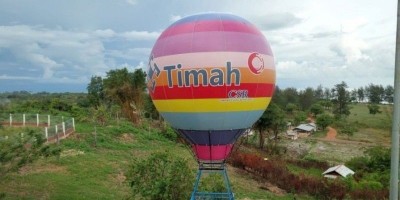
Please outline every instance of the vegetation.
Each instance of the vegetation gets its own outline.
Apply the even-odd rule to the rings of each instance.
[[[92,77],[87,94],[67,93],[60,94],[17,92],[0,94],[0,113],[47,113],[58,116],[74,116],[77,123],[77,133],[58,144],[43,145],[40,132],[4,127],[0,130],[15,136],[3,141],[0,133],[1,169],[3,173],[0,178],[0,198],[15,199],[121,199],[133,198],[154,199],[187,199],[191,189],[197,164],[190,154],[187,146],[169,126],[163,121],[145,90],[145,73],[140,70],[130,72],[126,69],[110,70],[105,77]],[[342,82],[331,88],[307,88],[303,91],[292,88],[280,89],[278,86],[270,105],[253,127],[257,134],[247,136],[247,143],[238,144],[229,163],[236,169],[230,168],[230,176],[236,198],[263,199],[292,199],[296,197],[303,199],[364,199],[368,198],[383,199],[387,197],[390,155],[388,148],[377,148],[373,146],[387,146],[388,132],[390,126],[392,106],[378,104],[392,101],[392,88],[373,85],[348,91],[346,83]],[[298,144],[283,140],[281,134],[289,121],[296,125],[308,120],[315,120],[321,130],[330,125],[338,130],[340,140],[348,146],[363,144],[352,149],[367,148],[363,155],[351,157],[339,152],[337,161],[331,156],[323,157],[321,153],[324,148],[336,148],[330,143],[318,139],[326,134],[322,131],[310,138],[300,140]],[[320,174],[333,164],[344,162],[357,173],[353,177],[334,181],[323,179]],[[200,187],[207,189],[222,189],[220,182],[210,175]],[[263,190],[265,181],[272,183],[285,191],[282,197]],[[21,131],[26,133],[22,141],[20,135]],[[312,153],[311,148],[319,150]],[[368,101],[369,105],[361,103]]]
[[[24,166],[36,160],[40,157],[48,157],[54,155],[59,156],[61,149],[59,148],[52,148],[49,146],[43,144],[46,140],[41,133],[38,133],[31,129],[27,129],[26,128],[27,132],[23,132],[19,135],[13,135],[0,140],[0,179],[4,178],[7,173],[17,171]]]
[[[187,161],[188,160],[173,156],[168,152],[166,153],[157,153],[151,154],[148,158],[134,161],[127,175],[127,179],[132,189],[132,192],[135,198],[154,199],[154,200],[161,199],[188,199],[192,186],[192,173]]]

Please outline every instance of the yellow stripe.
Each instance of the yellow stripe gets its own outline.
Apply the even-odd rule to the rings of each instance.
[[[265,109],[269,103],[272,97],[261,97],[259,98],[235,99],[184,99],[162,100],[155,100],[153,101],[155,105],[159,112],[227,112],[240,111],[261,110]]]

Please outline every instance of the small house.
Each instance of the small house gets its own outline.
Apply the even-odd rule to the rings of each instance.
[[[321,174],[325,176],[323,177],[335,179],[336,178],[340,176],[343,177],[347,177],[349,175],[353,175],[355,172],[350,169],[344,165],[338,165],[333,167],[332,167],[328,169],[324,172]]]
[[[310,123],[306,124],[301,124],[293,129],[294,130],[298,132],[309,133],[315,132],[316,131],[316,127],[315,123]]]
[[[297,132],[292,130],[288,130],[287,132],[286,130],[287,137],[293,140],[299,139],[298,138],[298,133]]]

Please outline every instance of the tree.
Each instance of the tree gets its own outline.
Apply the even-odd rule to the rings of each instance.
[[[348,139],[355,134],[353,133],[357,131],[358,131],[356,127],[355,127],[353,123],[350,123],[343,120],[341,120],[337,122],[336,123],[338,127],[338,131],[340,134],[344,134],[348,136],[347,137]]]
[[[324,110],[323,106],[319,103],[316,103],[312,105],[310,109],[310,111],[316,118],[320,113],[321,115],[324,111]]]
[[[306,113],[302,111],[297,111],[299,112],[296,112],[294,119],[294,124],[297,125],[301,123],[302,122],[306,121],[307,117],[307,114]]]
[[[394,87],[390,85],[388,85],[384,90],[384,96],[385,94],[384,100],[388,102],[389,103],[393,103],[394,99]]]
[[[326,129],[326,127],[333,123],[334,120],[332,116],[328,114],[323,114],[319,115],[316,119],[316,124],[324,130]]]
[[[299,102],[299,95],[296,88],[286,88],[282,91],[282,95],[284,100],[282,103],[283,107],[289,103],[292,103],[297,105]]]
[[[333,96],[332,94],[332,90],[328,88],[325,88],[324,91],[324,99],[327,100],[331,100]]]
[[[297,105],[296,105],[292,103],[288,103],[286,106],[286,112],[289,114],[293,114],[294,111],[297,110]]]
[[[317,89],[314,90],[314,95],[317,100],[321,100],[324,99],[324,93],[322,85],[318,85]]]
[[[317,100],[314,94],[314,91],[310,86],[303,91],[300,92],[299,97],[299,103],[302,110],[308,110]]]
[[[283,94],[283,91],[277,86],[275,86],[274,93],[272,97],[271,101],[277,104],[281,107],[283,108],[285,107],[287,103]]]
[[[105,79],[103,79],[104,89],[107,98],[116,103],[120,105],[124,115],[133,121],[133,122],[138,123],[144,107],[144,101],[145,85],[146,87],[145,79],[146,75],[141,69],[135,70],[132,74],[125,68],[122,69],[110,70],[107,74]]]
[[[364,88],[362,87],[361,87],[357,89],[357,94],[358,100],[359,102],[363,102],[365,98],[364,92]]]
[[[347,85],[346,83],[342,81],[342,83],[338,84],[336,84],[334,90],[333,88],[334,95],[333,100],[334,108],[333,112],[337,118],[340,118],[344,116],[348,116],[350,113],[350,109],[349,105],[350,101],[350,96],[348,91],[346,91]]]
[[[89,101],[89,103],[97,108],[97,107],[101,105],[101,104],[104,100],[105,96],[104,93],[104,89],[103,80],[101,77],[97,76],[93,76],[92,75],[91,80],[87,87],[88,93],[87,97]]]
[[[370,103],[375,104],[379,104],[384,98],[385,91],[382,85],[378,85],[370,84],[369,85],[366,89],[368,92],[368,98]]]
[[[370,104],[368,105],[369,113],[374,115],[378,113],[381,113],[379,105],[375,104]]]
[[[357,89],[353,89],[350,93],[350,101],[353,102],[357,102],[358,100],[357,96],[358,97]]]
[[[186,160],[178,157],[167,152],[160,153],[154,153],[144,159],[136,159],[130,167],[127,176],[127,180],[131,187],[133,198],[141,197],[141,198],[154,200],[169,199],[188,199],[192,185],[191,179],[194,177]]]
[[[259,131],[259,148],[262,149],[264,148],[265,139],[264,135],[265,131],[274,135],[276,139],[279,132],[283,130],[286,126],[286,124],[284,118],[285,116],[283,110],[277,105],[273,103],[268,106],[268,107],[260,118],[261,119],[257,120],[253,127],[254,128]]]

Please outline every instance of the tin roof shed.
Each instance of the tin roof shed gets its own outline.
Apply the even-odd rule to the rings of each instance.
[[[324,177],[331,178],[336,178],[338,176],[347,177],[349,175],[353,175],[355,172],[350,169],[344,165],[338,165],[333,167],[332,167],[327,170],[324,172],[323,173]]]

